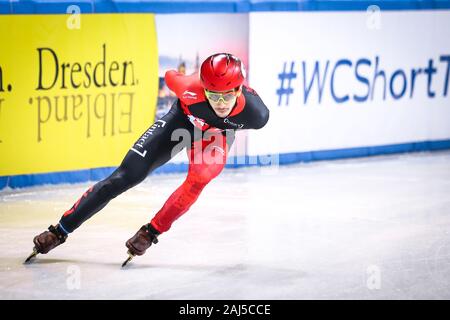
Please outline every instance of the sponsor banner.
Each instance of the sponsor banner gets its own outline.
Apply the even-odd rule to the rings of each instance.
[[[22,15],[0,16],[0,176],[117,166],[133,143],[153,123],[158,91],[158,58],[154,14],[75,14],[71,15]]]
[[[271,116],[267,127],[258,132],[249,132],[249,154],[284,153],[375,146],[434,140],[450,139],[450,11],[382,11],[373,5],[365,12],[272,12],[250,13],[249,22],[249,58],[251,66],[250,84],[262,97],[271,110]]]

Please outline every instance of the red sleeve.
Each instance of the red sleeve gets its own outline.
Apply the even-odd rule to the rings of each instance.
[[[190,75],[185,75],[174,70],[170,70],[165,73],[165,81],[170,90],[174,92],[177,97],[184,103],[187,105],[189,105],[200,102],[205,101],[204,92],[199,80],[198,73],[194,73]]]
[[[165,81],[170,90],[174,92],[178,98],[179,97],[180,97],[184,90],[183,81],[179,81],[184,77],[184,75],[174,70],[170,70],[165,73]]]

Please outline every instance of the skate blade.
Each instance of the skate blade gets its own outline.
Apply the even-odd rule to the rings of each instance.
[[[33,252],[30,255],[24,262],[24,264],[28,263],[34,258],[35,258],[38,253],[36,249],[37,248],[33,248]]]
[[[129,262],[133,259],[135,255],[131,254],[133,253],[128,252],[129,257],[123,262],[122,267],[122,268],[126,266],[128,263]]]

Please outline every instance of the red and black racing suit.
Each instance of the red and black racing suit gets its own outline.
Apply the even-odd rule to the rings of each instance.
[[[70,209],[64,213],[60,220],[60,225],[63,230],[68,233],[72,232],[93,215],[107,205],[108,202],[120,194],[143,181],[150,172],[167,162],[183,149],[186,148],[189,160],[189,167],[186,179],[182,184],[168,199],[151,221],[151,225],[160,233],[167,231],[175,220],[185,213],[196,200],[205,186],[221,172],[226,162],[227,154],[234,140],[234,131],[242,129],[260,129],[267,123],[269,116],[269,110],[255,91],[249,87],[243,86],[242,94],[238,98],[234,107],[229,116],[222,118],[218,117],[207,101],[197,73],[187,76],[174,71],[168,71],[165,76],[166,85],[179,97],[167,114],[157,121],[141,136],[127,153],[121,164],[110,176],[90,187]],[[184,137],[180,142],[180,136]]]

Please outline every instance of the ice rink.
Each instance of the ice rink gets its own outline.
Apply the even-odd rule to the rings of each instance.
[[[435,152],[308,163],[272,168],[246,168],[225,171],[205,189],[199,199],[144,256],[135,258],[124,270],[120,266],[127,256],[125,242],[143,224],[149,221],[184,178],[184,174],[154,175],[115,199],[105,208],[70,235],[66,243],[45,255],[39,255],[33,264],[21,264],[32,250],[32,238],[52,224],[56,224],[64,211],[68,209],[93,182],[71,185],[60,185],[0,191],[0,253],[0,299],[450,299],[450,152]]]

